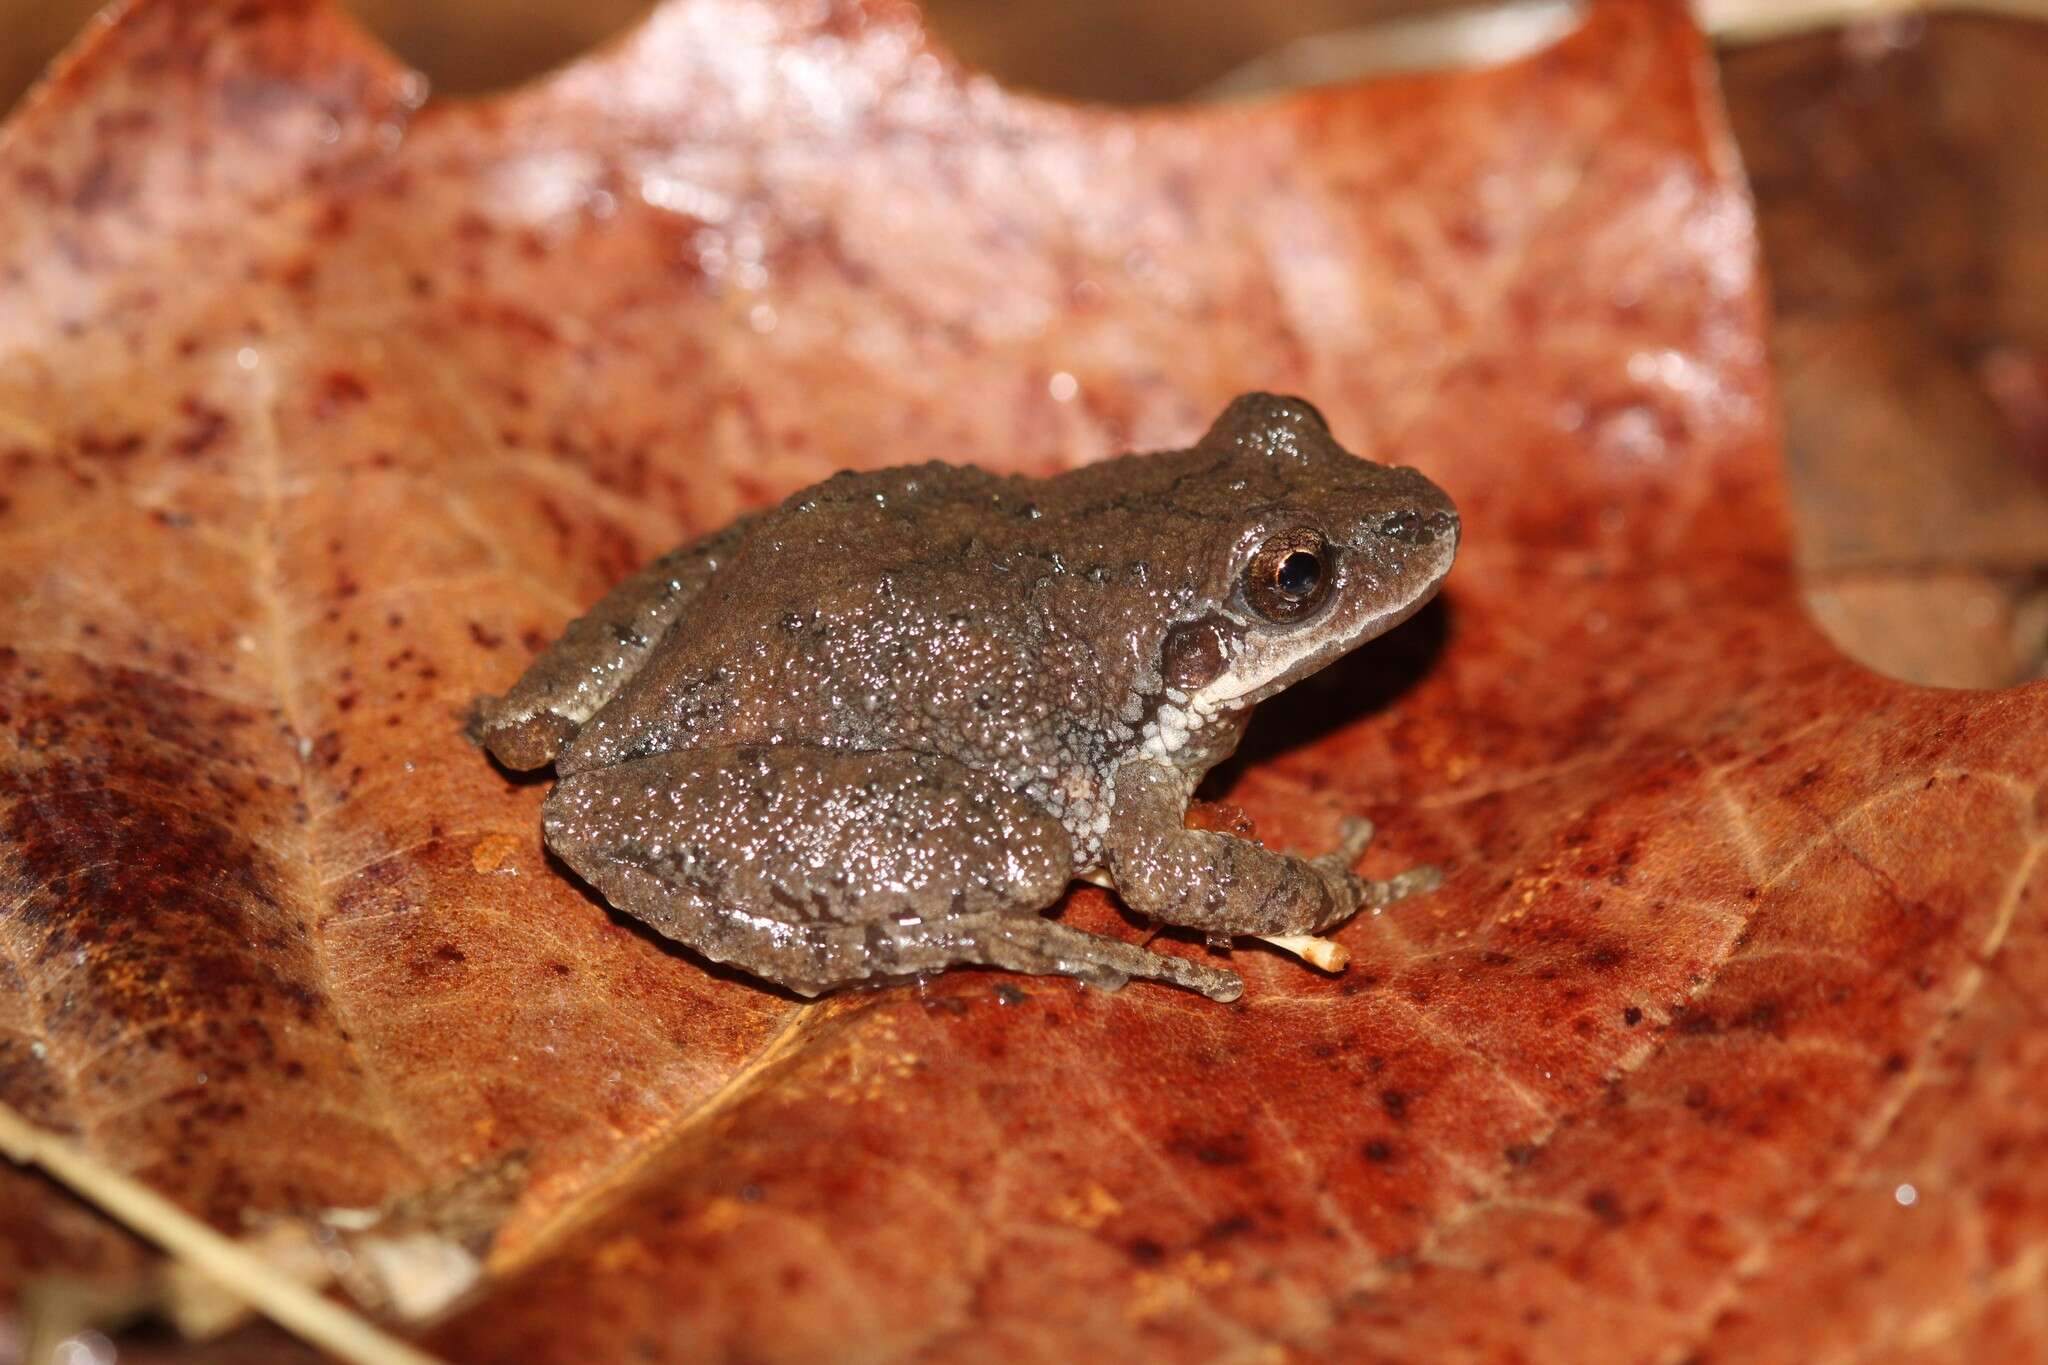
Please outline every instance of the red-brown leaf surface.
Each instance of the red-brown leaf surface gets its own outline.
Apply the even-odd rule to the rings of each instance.
[[[1691,1359],[2008,1358],[2048,1350],[2048,1034],[2042,862],[2048,691],[1928,692],[1885,681],[1838,656],[1796,604],[1750,210],[1700,45],[1676,5],[1611,0],[1561,47],[1505,69],[1136,116],[1017,99],[934,55],[907,11],[791,1],[677,0],[624,44],[504,99],[419,107],[417,85],[324,3],[146,0],[92,38],[12,121],[0,146],[0,1096],[230,1231],[267,1216],[422,1202],[480,1177],[504,1184],[478,1301],[426,1337],[456,1359]],[[1235,390],[1308,393],[1351,447],[1421,466],[1459,499],[1468,547],[1437,611],[1266,708],[1227,794],[1273,843],[1323,844],[1346,812],[1381,822],[1368,871],[1441,860],[1448,886],[1341,932],[1355,963],[1337,979],[1244,946],[1242,1002],[972,973],[805,1006],[636,933],[541,856],[537,785],[509,783],[461,739],[461,713],[630,564],[833,469],[942,455],[1031,471],[1189,438]],[[12,1274],[126,1265],[140,1253],[60,1195],[15,1175],[4,1200]],[[1092,894],[1067,913],[1120,925]]]

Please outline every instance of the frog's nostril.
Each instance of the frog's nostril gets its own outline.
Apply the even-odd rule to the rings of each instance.
[[[1424,545],[1432,542],[1437,534],[1432,519],[1427,519],[1419,512],[1413,509],[1404,509],[1386,516],[1380,523],[1378,529],[1381,534],[1405,545]]]

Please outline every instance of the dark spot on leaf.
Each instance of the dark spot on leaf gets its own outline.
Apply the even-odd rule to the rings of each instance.
[[[1242,1132],[1231,1132],[1215,1136],[1175,1138],[1169,1145],[1170,1150],[1189,1157],[1202,1165],[1218,1167],[1238,1166],[1248,1161],[1247,1137]]]
[[[1599,1188],[1586,1195],[1585,1206],[1597,1219],[1610,1226],[1618,1226],[1628,1219],[1619,1197],[1612,1189]]]

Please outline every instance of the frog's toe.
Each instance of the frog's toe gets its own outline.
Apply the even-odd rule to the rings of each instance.
[[[1071,975],[1088,985],[1107,992],[1117,992],[1127,985],[1130,978],[1126,973],[1102,965],[1082,965],[1074,968]]]
[[[1440,889],[1445,879],[1440,868],[1433,864],[1422,864],[1410,868],[1383,882],[1367,882],[1367,903],[1376,909],[1410,897]]]
[[[1376,834],[1376,826],[1370,819],[1358,816],[1345,816],[1340,825],[1337,847],[1326,857],[1338,866],[1348,867],[1364,855]]]
[[[1310,863],[1330,876],[1340,880],[1348,879],[1355,884],[1353,891],[1361,889],[1364,883],[1351,870],[1368,848],[1377,831],[1374,822],[1363,817],[1347,816],[1340,823],[1337,844],[1331,851],[1308,859]]]
[[[1225,1003],[1234,1001],[1242,995],[1244,987],[1242,979],[1234,972],[1185,958],[1144,950],[1156,966],[1146,974],[1154,979],[1198,993],[1214,1001]]]
[[[1207,982],[1192,987],[1208,998],[1219,1003],[1233,1003],[1243,995],[1244,985],[1243,979],[1233,972],[1219,969],[1204,969]]]

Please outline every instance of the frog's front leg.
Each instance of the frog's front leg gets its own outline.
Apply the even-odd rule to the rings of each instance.
[[[1073,874],[1071,842],[1064,828],[1041,807],[952,759],[923,753],[846,751],[798,745],[679,751],[576,774],[559,782],[543,808],[547,844],[618,909],[708,956],[809,995],[858,980],[898,978],[960,965],[983,965],[1030,973],[1069,975],[1112,990],[1133,976],[1164,981],[1223,1000],[1236,999],[1243,983],[1232,973],[1051,922],[1038,913],[1059,898]]]
[[[1350,822],[1337,850],[1313,859],[1289,855],[1225,833],[1187,829],[1184,822],[1190,780],[1176,769],[1136,759],[1118,770],[1114,811],[1106,844],[1107,862],[1119,893],[1132,909],[1167,923],[1234,935],[1280,936],[1323,933],[1367,906],[1376,908],[1435,886],[1441,878],[1433,867],[1417,867],[1384,882],[1369,881],[1350,870],[1372,834],[1369,822]]]
[[[678,615],[718,571],[722,558],[740,541],[746,522],[741,522],[662,556],[620,583],[536,657],[506,695],[478,699],[470,721],[470,735],[508,767],[523,771],[546,766],[638,670]]]

